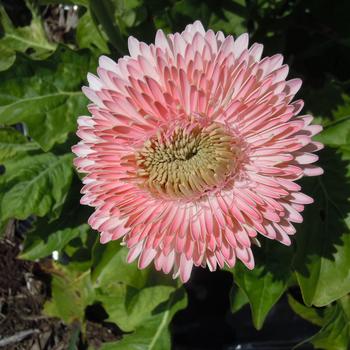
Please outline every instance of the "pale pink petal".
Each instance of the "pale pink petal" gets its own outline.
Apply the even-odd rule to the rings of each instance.
[[[80,172],[86,173],[83,183],[81,203],[96,208],[87,223],[100,232],[100,243],[120,239],[129,251],[126,259],[129,263],[137,259],[139,268],[144,269],[153,262],[156,270],[178,277],[184,282],[189,280],[193,265],[205,267],[212,271],[225,266],[233,267],[237,259],[249,269],[255,268],[251,244],[259,245],[258,234],[290,246],[290,236],[297,232],[292,223],[302,223],[304,206],[313,203],[312,198],[304,194],[298,180],[304,176],[319,176],[324,170],[313,164],[319,159],[314,153],[324,146],[311,138],[322,130],[321,126],[312,124],[312,115],[298,115],[305,104],[301,100],[291,101],[302,85],[299,78],[286,81],[289,69],[283,62],[283,56],[279,54],[261,59],[263,45],[255,43],[249,48],[249,35],[245,33],[235,39],[220,32],[206,31],[200,21],[188,25],[183,32],[165,35],[163,31],[157,31],[155,43],[148,45],[132,37],[128,39],[129,56],[120,57],[117,63],[105,56],[99,58],[98,76],[88,73],[89,87],[83,87],[83,93],[93,102],[87,106],[91,116],[79,116],[77,136],[82,140],[71,149],[77,156],[73,163]]]

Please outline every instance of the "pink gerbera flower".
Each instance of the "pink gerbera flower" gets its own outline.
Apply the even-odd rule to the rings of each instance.
[[[291,243],[290,236],[295,233],[294,223],[302,222],[301,212],[313,199],[300,192],[301,188],[295,181],[302,177],[322,174],[322,169],[312,164],[319,158],[312,153],[322,148],[321,144],[310,139],[322,129],[320,125],[310,125],[313,118],[309,115],[297,116],[303,106],[302,100],[291,102],[301,85],[301,79],[286,80],[289,66],[283,64],[283,56],[277,55],[261,59],[263,45],[255,43],[248,49],[248,34],[244,34],[235,39],[220,32],[205,31],[201,23],[197,21],[180,33],[166,35],[159,29],[154,44],[149,45],[129,37],[129,55],[119,59],[117,63],[104,56],[99,59],[98,77],[88,74],[89,87],[84,87],[83,91],[92,102],[89,106],[91,116],[83,116],[78,119],[79,128],[77,134],[83,140],[73,148],[78,157],[74,161],[78,170],[85,173],[82,203],[96,208],[88,223],[101,233],[101,244],[123,237],[123,243],[129,248],[128,263],[138,258],[139,267],[144,268],[154,260],[156,269],[169,273],[173,268],[175,277],[179,276],[184,283],[188,280],[193,266],[208,266],[211,271],[226,264],[233,268],[238,257],[250,270],[255,266],[251,247],[258,233],[287,245]]]

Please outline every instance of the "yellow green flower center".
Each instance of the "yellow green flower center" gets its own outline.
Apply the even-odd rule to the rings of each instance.
[[[191,198],[195,196],[201,195],[223,183],[234,167],[236,162],[238,149],[234,138],[225,130],[223,126],[217,123],[214,123],[204,128],[196,127],[189,131],[183,128],[177,127],[170,135],[160,132],[154,137],[146,141],[142,149],[136,153],[137,176],[141,180],[141,186],[147,188],[153,193],[167,197],[178,198]]]

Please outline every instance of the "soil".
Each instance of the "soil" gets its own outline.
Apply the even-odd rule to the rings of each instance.
[[[12,222],[8,225],[4,238],[0,240],[0,349],[13,350],[64,350],[68,349],[85,350],[89,345],[96,349],[104,342],[113,341],[120,339],[120,331],[118,335],[112,324],[97,322],[88,319],[86,326],[86,336],[87,342],[82,340],[78,325],[66,326],[58,319],[45,316],[42,312],[45,301],[50,299],[50,275],[45,272],[45,265],[50,264],[49,260],[38,263],[17,259],[20,249],[22,238],[18,231],[18,224]],[[89,312],[94,314],[94,309]]]

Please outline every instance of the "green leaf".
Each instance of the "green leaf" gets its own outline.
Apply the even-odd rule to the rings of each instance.
[[[315,199],[315,203],[307,207],[304,215],[305,221],[300,227],[296,236],[297,240],[297,251],[293,263],[304,301],[306,305],[324,306],[350,292],[350,235],[350,209],[349,200],[350,196],[349,175],[349,162],[342,154],[331,149],[325,149],[320,155],[325,174],[317,179],[306,179],[304,189]]]
[[[137,327],[142,325],[152,315],[152,311],[161,303],[169,299],[170,294],[174,291],[175,287],[165,286],[154,286],[141,289],[137,289],[118,282],[113,282],[106,286],[98,290],[97,300],[101,301],[104,308],[109,316],[108,320],[115,323],[125,332],[133,331]]]
[[[277,242],[265,241],[262,248],[256,251],[256,267],[251,271],[241,264],[237,264],[233,270],[234,280],[239,287],[243,290],[247,297],[251,307],[253,323],[257,329],[261,329],[268,313],[272,307],[279,299],[287,288],[289,279],[291,274],[290,268],[291,256],[292,252],[290,248],[281,245]]]
[[[247,32],[246,19],[247,16],[246,9],[243,3],[242,4],[238,4],[232,1],[233,2],[226,2],[226,7],[216,11],[220,13],[212,13],[209,24],[209,27],[215,31],[223,31],[227,34],[235,35],[236,36],[241,34]]]
[[[172,294],[168,301],[158,306],[153,312],[151,316],[145,320],[143,324],[136,328],[135,332],[123,336],[123,339],[117,342],[105,343],[101,346],[101,350],[162,350],[171,348],[170,335],[168,327],[174,315],[177,311],[186,307],[186,298],[183,287]]]
[[[14,66],[10,69],[0,74],[0,124],[10,125],[20,122],[25,123],[28,127],[30,136],[47,152],[55,143],[65,141],[68,133],[76,130],[76,121],[78,116],[85,113],[87,101],[80,90],[86,76],[92,56],[84,51],[75,52],[61,46],[55,54],[45,61],[32,61],[24,57],[18,57]]]
[[[15,61],[16,57],[16,55],[14,51],[3,44],[2,44],[0,40],[0,71],[3,71],[7,69],[12,66]]]
[[[318,309],[313,307],[308,307],[300,303],[296,300],[289,294],[288,295],[288,302],[293,311],[298,315],[304,319],[316,325],[321,326],[324,324],[323,311],[322,309]]]
[[[47,217],[41,218],[36,220],[33,230],[27,232],[23,244],[24,247],[19,258],[34,260],[45,256],[49,254],[54,250],[62,251],[65,250],[68,243],[74,240],[74,243],[91,240],[95,240],[97,235],[89,227],[86,223],[92,212],[92,208],[80,205],[80,201],[81,195],[80,191],[81,187],[81,181],[74,175],[68,194],[61,211],[62,214],[59,217],[49,221]],[[83,248],[83,242],[79,245]],[[76,251],[79,247],[75,247]]]
[[[115,6],[114,1],[110,0],[89,0],[90,10],[93,16],[102,27],[107,35],[110,42],[118,52],[122,55],[127,52],[125,41],[120,32],[119,27],[115,20],[114,14],[115,10]]]
[[[326,145],[334,147],[349,144],[350,140],[350,113],[349,115],[339,120],[335,121],[331,123],[326,126],[321,134],[317,137],[317,141],[320,141]]]
[[[3,128],[0,128],[0,162],[23,154],[29,151],[38,149],[40,147],[34,142],[29,142],[27,138],[19,132],[12,128],[7,127]]]
[[[230,295],[231,312],[233,313],[237,312],[243,307],[247,304],[249,303],[249,299],[243,290],[244,289],[238,288],[234,286],[234,287],[231,288]]]
[[[89,227],[86,223],[82,225],[77,227],[72,228],[68,228],[54,232],[50,232],[46,239],[38,235],[34,235],[28,234],[30,238],[30,242],[25,242],[25,248],[20,255],[19,258],[23,259],[32,260],[43,258],[49,255],[54,251],[60,251],[72,240],[77,237],[81,236],[89,231]]]
[[[69,269],[69,266],[65,267],[61,265],[55,264],[52,273],[52,281],[51,285],[52,293],[52,299],[44,304],[44,313],[53,317],[58,317],[63,320],[66,324],[70,324],[76,321],[82,323],[84,319],[85,311],[86,306],[92,304],[94,299],[94,290],[91,283],[90,276],[90,271],[88,270],[82,273]]]
[[[69,341],[67,346],[68,346],[67,350],[77,350],[79,345],[80,339],[80,334],[81,332],[80,325],[75,324],[73,325],[72,325],[69,336]]]
[[[141,288],[145,286],[149,276],[149,269],[144,269],[142,270],[138,269],[136,263],[128,264],[126,261],[127,249],[122,247],[119,241],[114,241],[102,246],[99,242],[95,245],[94,256],[94,268],[92,272],[92,279],[96,286],[107,286],[113,282],[119,282],[137,288]]]
[[[112,0],[114,7],[114,16],[116,20],[120,27],[126,29],[127,27],[132,28],[130,27],[135,27],[139,25],[147,19],[147,10],[143,0]],[[124,33],[127,34],[127,32]]]
[[[324,325],[319,332],[310,339],[309,340],[315,347],[328,350],[348,350],[350,346],[350,321],[349,314],[350,310],[349,305],[349,296],[346,296],[341,299],[334,305],[333,305],[329,311]]]
[[[41,60],[46,58],[54,52],[56,45],[48,42],[40,18],[36,15],[35,11],[32,11],[33,18],[31,24],[25,27],[14,27],[10,19],[2,6],[0,6],[0,22],[5,34],[0,40],[0,71],[8,69],[15,61],[16,51],[24,53],[29,52],[29,56],[33,59]]]
[[[320,141],[329,146],[336,147],[336,146],[349,145],[350,143],[350,97],[346,95],[343,95],[343,104],[338,107],[332,114],[334,120],[325,124],[323,132],[317,136],[317,140]]]
[[[21,159],[16,159],[5,163],[5,174],[0,179],[0,185],[3,196],[0,203],[1,213],[1,219],[4,220],[11,218],[24,219],[33,214],[39,216],[43,216],[49,213],[58,211],[62,206],[66,197],[68,189],[70,185],[72,176],[72,154],[56,156],[50,153],[25,157]]]
[[[98,53],[110,53],[105,39],[103,33],[94,22],[91,16],[89,8],[87,11],[79,20],[76,33],[76,37],[78,44],[80,48],[87,48],[98,51]]]

